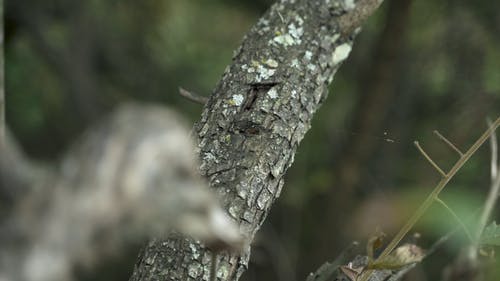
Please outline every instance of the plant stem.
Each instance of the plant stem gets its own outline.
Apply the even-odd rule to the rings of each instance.
[[[470,242],[473,243],[474,241],[473,237],[472,236],[465,225],[462,221],[450,207],[443,201],[438,197],[434,199],[445,208],[453,217],[460,225],[464,231]]]
[[[430,194],[395,236],[376,260],[375,262],[379,261],[389,255],[396,247],[399,243],[428,209],[444,188],[453,177],[478,149],[494,132],[500,124],[500,116],[493,123],[460,158],[451,169],[448,173],[444,175],[437,185]],[[367,270],[362,276],[361,281],[367,281],[371,273],[371,270]]]
[[[434,130],[434,134],[440,139],[447,144],[447,145],[461,156],[463,156],[463,153],[450,141],[445,137],[438,131],[436,130]]]
[[[481,235],[486,225],[498,199],[500,190],[500,179],[499,172],[497,166],[497,144],[496,135],[492,133],[491,138],[491,151],[492,155],[491,164],[492,172],[491,170],[492,181],[488,196],[487,197],[481,217],[480,217],[475,238],[474,248],[477,249],[479,245]]]
[[[440,173],[443,178],[447,176],[447,175],[428,155],[423,149],[420,145],[418,141],[413,142],[419,151],[434,168]]]

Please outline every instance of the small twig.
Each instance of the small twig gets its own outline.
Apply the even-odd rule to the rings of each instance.
[[[448,174],[445,175],[417,210],[410,218],[395,236],[376,260],[379,261],[388,256],[396,247],[403,238],[428,209],[444,188],[453,177],[460,169],[489,137],[493,134],[498,126],[500,126],[500,116],[494,122],[476,141],[463,155],[455,164],[451,169]],[[366,271],[360,279],[362,281],[366,281],[370,277],[371,271]]]
[[[279,16],[282,23],[285,24],[285,21],[283,17],[279,11],[276,13],[278,13],[278,17]]]
[[[443,201],[438,197],[436,197],[435,200],[437,202],[443,206],[453,217],[460,225],[463,229],[470,242],[472,243],[474,240],[472,236],[468,230],[466,226],[462,221],[450,207]]]
[[[207,103],[208,99],[208,98],[191,92],[186,90],[181,87],[179,87],[179,94],[184,97],[193,102],[204,105]]]
[[[492,155],[491,156],[492,162],[491,160],[492,172],[491,170],[492,177],[492,181],[490,189],[487,197],[485,202],[483,211],[480,217],[475,238],[476,238],[474,247],[477,249],[480,237],[483,231],[486,226],[497,201],[500,191],[500,176],[497,176],[499,172],[497,166],[497,153],[498,149],[497,144],[496,135],[494,132],[490,137],[491,151]],[[493,126],[489,121],[489,127]],[[495,171],[492,170],[495,169]]]
[[[463,153],[450,141],[436,130],[433,131],[433,132],[438,138],[444,142],[451,148],[461,156],[463,156]]]
[[[420,152],[428,161],[442,176],[443,178],[447,176],[447,174],[434,162],[422,148],[419,143],[420,142],[416,141],[414,143],[417,148]]]
[[[498,175],[498,147],[496,134],[492,134],[490,138],[491,156],[491,179],[492,183],[494,182]],[[488,120],[488,126],[491,127],[492,125],[491,120]]]

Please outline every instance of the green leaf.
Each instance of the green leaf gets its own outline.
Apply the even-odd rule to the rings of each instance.
[[[485,228],[480,238],[480,243],[484,245],[496,246],[500,246],[500,225],[497,225],[496,222],[492,222],[490,225]]]

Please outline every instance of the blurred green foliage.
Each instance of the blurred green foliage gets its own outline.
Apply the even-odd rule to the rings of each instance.
[[[432,130],[438,129],[464,151],[484,129],[486,117],[496,118],[500,112],[500,1],[435,1],[387,0],[377,14],[371,18],[358,38],[351,56],[335,77],[330,96],[315,117],[312,128],[301,145],[283,192],[256,242],[252,266],[245,278],[263,280],[303,280],[305,275],[326,260],[332,260],[353,238],[363,239],[358,225],[372,225],[365,221],[358,221],[363,210],[370,210],[369,220],[391,223],[389,235],[399,227],[409,213],[437,182],[440,177],[412,146],[413,140],[418,139],[431,156],[446,170],[458,157],[432,134]],[[201,107],[179,97],[176,90],[180,86],[201,94],[209,95],[243,36],[272,1],[187,0],[51,1],[6,0],[6,82],[7,124],[31,157],[53,161],[88,127],[121,101],[133,100],[162,103],[176,108],[193,121],[199,117]],[[443,199],[465,218],[483,201],[489,185],[489,150],[485,147],[478,152],[451,183]],[[443,209],[436,206],[419,228],[425,248],[455,224]],[[457,255],[457,242],[434,258],[443,266]],[[439,278],[442,267],[430,265],[426,271],[431,281]],[[381,209],[388,204],[401,207],[388,213]],[[268,245],[280,245],[278,253],[269,254],[275,250]]]
[[[237,47],[242,35],[248,29],[265,7],[265,2],[244,5],[220,1],[175,1],[171,0],[121,1],[80,1],[53,0],[49,1],[6,1],[6,54],[7,62],[6,83],[8,95],[7,119],[10,127],[32,155],[49,159],[63,150],[84,128],[104,114],[117,103],[128,99],[166,103],[177,107],[193,120],[200,114],[200,107],[179,98],[176,89],[180,86],[208,95],[231,58],[232,51]]]

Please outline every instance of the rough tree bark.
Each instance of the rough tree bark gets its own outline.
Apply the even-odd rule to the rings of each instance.
[[[204,108],[200,122],[194,127],[199,139],[199,152],[201,160],[201,173],[208,178],[210,185],[219,195],[226,210],[239,223],[241,231],[250,243],[280,193],[284,183],[283,178],[285,172],[292,162],[298,145],[309,128],[313,115],[327,96],[328,87],[341,63],[348,57],[355,36],[362,22],[381,4],[382,0],[341,1],[283,0],[272,6],[249,32],[234,55],[232,64],[228,67]],[[157,239],[150,241],[141,254],[130,280],[208,280],[211,251],[195,241],[182,237],[173,237],[166,240]],[[218,280],[237,280],[245,270],[249,262],[250,248],[248,245],[242,254],[218,253],[217,258],[218,263],[217,272]]]

